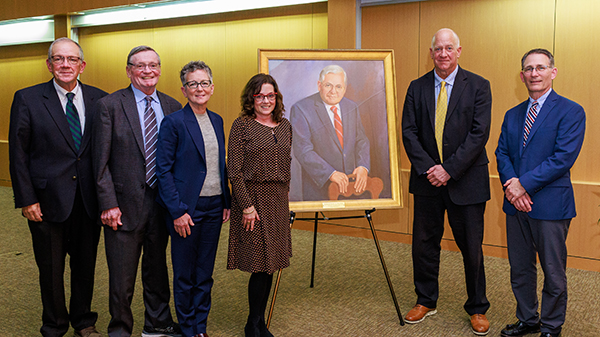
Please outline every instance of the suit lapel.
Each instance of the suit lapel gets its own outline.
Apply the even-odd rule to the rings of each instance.
[[[134,135],[137,144],[141,152],[145,157],[145,148],[143,139],[142,130],[140,123],[138,111],[134,93],[131,86],[122,92],[121,102],[123,111],[129,123]]]
[[[318,93],[317,92],[314,102],[315,106],[315,110],[322,124],[322,125],[326,125],[325,129],[331,139],[336,145],[341,152],[343,152],[341,145],[338,138],[334,127],[332,123],[328,113],[326,110],[325,106]],[[344,120],[342,120],[342,125],[344,125]]]
[[[203,139],[201,131],[197,119],[188,103],[184,108],[184,119],[185,125],[199,153],[203,161],[206,162],[205,153],[205,148]]]
[[[517,137],[515,144],[517,144],[519,151],[519,156],[521,156],[523,152],[524,146],[523,147],[524,126],[525,116],[526,116],[528,104],[528,100],[527,100],[522,103],[521,102],[521,106],[518,111],[519,111],[517,118],[519,128],[516,132],[515,137]]]
[[[424,82],[423,95],[425,101],[425,105],[429,116],[431,125],[433,130],[435,130],[435,102],[437,98],[435,95],[435,78],[433,74],[433,70],[427,74]]]
[[[49,113],[64,137],[74,152],[77,152],[75,148],[73,137],[67,120],[65,112],[61,104],[57,93],[52,80],[45,85],[44,92],[43,91],[44,104],[48,112]]]
[[[467,78],[466,74],[462,70],[462,68],[458,67],[458,71],[453,84],[451,95],[449,101],[447,113],[446,117],[446,121],[449,119],[456,108],[462,94],[466,86],[467,82]]]
[[[166,116],[176,111],[174,108],[172,108],[164,94],[161,92],[157,91],[157,95],[159,99],[164,116]]]
[[[82,151],[86,147],[89,142],[91,138],[91,126],[93,118],[92,113],[93,109],[96,102],[96,97],[92,97],[87,87],[80,82],[80,84],[83,96],[85,109],[85,123],[83,136],[81,145],[79,150]]]

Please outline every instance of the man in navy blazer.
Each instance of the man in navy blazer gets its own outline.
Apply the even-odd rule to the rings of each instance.
[[[170,232],[174,282],[173,286],[175,305],[179,322],[184,336],[205,337],[207,320],[211,304],[212,275],[222,223],[229,220],[230,202],[230,193],[228,185],[225,155],[225,142],[223,120],[219,115],[207,109],[207,104],[214,91],[211,69],[202,61],[192,61],[183,67],[180,73],[183,94],[190,102],[182,109],[164,118],[159,135],[157,151],[157,173],[159,185],[160,203],[167,209],[166,226]]]
[[[112,316],[108,328],[109,336],[131,336],[134,321],[131,305],[140,257],[145,310],[143,336],[180,336],[179,326],[173,321],[170,309],[170,291],[166,255],[169,235],[164,223],[164,211],[156,201],[158,194],[155,171],[155,147],[158,129],[164,116],[181,109],[181,104],[174,99],[155,89],[161,74],[161,62],[158,53],[149,46],[139,46],[132,49],[127,58],[126,71],[132,85],[117,91],[100,100],[93,130],[93,165],[96,181],[101,222],[106,226],[104,232],[106,254],[109,273],[109,310]]]
[[[302,169],[302,193],[304,201],[315,201],[328,200],[328,189],[330,182],[338,185],[340,194],[346,193],[350,181],[347,175],[356,174],[355,190],[358,194],[365,190],[370,164],[370,146],[369,141],[365,134],[357,104],[344,97],[347,86],[347,75],[342,67],[335,65],[331,65],[324,68],[320,73],[317,85],[319,92],[305,98],[292,105],[290,118],[293,129],[293,152]],[[336,122],[336,114],[340,120]],[[338,122],[340,127],[336,128]]]
[[[503,209],[506,214],[508,256],[511,268],[511,284],[517,303],[516,317],[518,321],[502,330],[502,336],[516,336],[541,331],[541,336],[558,336],[565,319],[567,295],[566,261],[567,257],[566,240],[571,219],[576,216],[574,195],[570,177],[570,170],[577,158],[584,140],[585,126],[585,111],[580,105],[559,95],[550,87],[557,74],[553,55],[546,49],[533,49],[526,53],[521,60],[522,69],[520,76],[528,91],[530,98],[506,112],[496,152],[498,170],[505,192]],[[542,298],[541,315],[538,310],[536,254],[537,254],[545,276]]]
[[[70,322],[75,331],[75,336],[100,336],[94,326],[99,315],[91,310],[97,249],[101,228],[96,222],[98,217],[96,192],[93,174],[90,139],[96,101],[108,93],[77,81],[77,77],[84,71],[86,64],[81,48],[77,43],[67,38],[59,38],[50,45],[46,65],[55,78],[48,82],[20,90],[15,93],[10,115],[9,142],[10,171],[16,206],[27,219],[32,236],[35,259],[38,266],[43,309],[41,335],[46,336],[62,336],[68,331]],[[71,279],[71,293],[70,306],[67,311],[65,302],[64,273],[66,253],[70,255]]]
[[[447,211],[448,219],[455,241],[463,256],[468,298],[463,308],[471,317],[472,331],[479,336],[489,333],[489,323],[485,315],[490,305],[486,297],[486,284],[482,248],[485,204],[490,197],[488,162],[485,146],[489,137],[492,101],[489,81],[458,66],[461,48],[458,36],[451,29],[441,29],[433,36],[430,53],[435,69],[410,83],[405,99],[402,121],[402,129],[404,146],[411,164],[409,192],[414,195],[413,243],[412,250],[415,289],[418,297],[416,305],[406,316],[406,323],[419,323],[426,317],[435,313],[439,292],[438,280],[440,256],[440,244],[444,230],[444,215]]]

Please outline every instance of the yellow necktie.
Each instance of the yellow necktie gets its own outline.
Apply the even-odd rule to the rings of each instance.
[[[446,116],[447,110],[447,102],[446,81],[441,81],[441,87],[437,102],[435,121],[435,133],[436,141],[440,159],[443,163],[443,134]]]

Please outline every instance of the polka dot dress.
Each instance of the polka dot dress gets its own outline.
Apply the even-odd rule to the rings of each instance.
[[[290,177],[292,129],[288,120],[284,119],[275,127],[266,126],[249,117],[239,117],[233,123],[230,134],[228,148],[228,173],[232,186],[232,200],[227,268],[251,272],[266,272],[271,274],[275,271],[289,266],[289,260],[292,255],[288,197]],[[242,224],[243,209],[254,206],[261,221],[256,221],[254,231],[246,231]]]

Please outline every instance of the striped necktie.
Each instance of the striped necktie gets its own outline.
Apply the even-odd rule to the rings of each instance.
[[[156,184],[156,154],[158,130],[157,122],[155,113],[151,105],[152,97],[146,95],[146,105],[144,115],[145,141],[145,150],[146,172],[146,183],[152,188],[154,188]]]
[[[445,123],[447,112],[447,100],[446,81],[441,81],[441,87],[437,102],[435,120],[435,135],[438,151],[440,157],[440,161],[443,162],[443,135]]]
[[[343,127],[341,119],[338,113],[338,110],[336,106],[332,106],[331,109],[334,115],[334,124],[337,136],[340,143],[342,150],[344,145],[343,136]]]
[[[531,106],[526,117],[524,129],[523,142],[523,147],[526,145],[530,131],[533,125],[538,114],[538,110],[537,110],[539,103],[536,101],[534,101]]]
[[[81,125],[78,112],[74,105],[73,100],[75,94],[71,92],[66,94],[67,100],[66,109],[66,115],[69,126],[74,142],[76,150],[78,151],[80,147],[81,143],[82,136]]]

